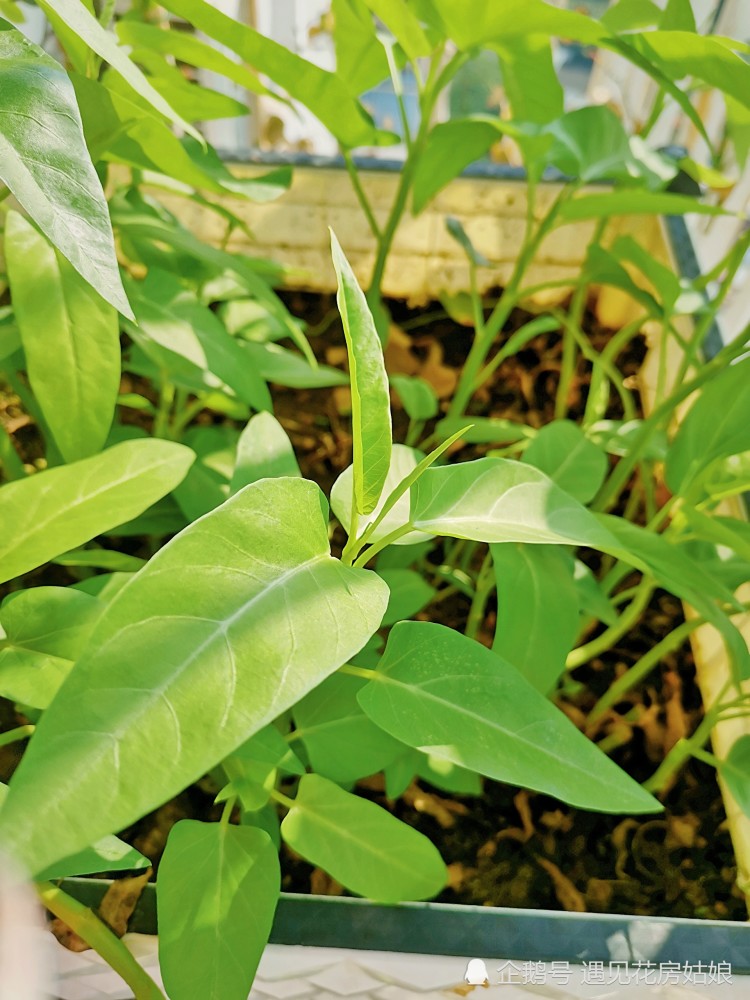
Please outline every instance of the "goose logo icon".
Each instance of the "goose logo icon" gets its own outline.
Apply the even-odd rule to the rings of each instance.
[[[464,977],[465,982],[470,985],[484,985],[488,983],[488,974],[486,965],[483,960],[477,958],[469,960]]]

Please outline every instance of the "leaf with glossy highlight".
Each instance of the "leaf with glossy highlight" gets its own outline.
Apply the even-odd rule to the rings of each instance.
[[[270,932],[280,888],[280,874],[277,850],[266,832],[255,827],[181,820],[170,831],[157,882],[157,907],[159,931],[159,965],[168,994],[174,1000],[246,1000]]]
[[[378,628],[387,603],[387,586],[373,573],[346,567],[329,553],[326,502],[315,484],[299,479],[276,479],[253,484],[176,536],[120,591],[105,610],[84,653],[40,723],[13,781],[6,805],[0,814],[0,831],[6,847],[34,871],[112,831],[122,829],[185,788],[294,703],[357,652]]]
[[[553,704],[522,677],[515,668],[482,645],[446,627],[431,623],[401,622],[392,629],[378,675],[358,694],[360,704],[375,723],[408,745],[446,759],[494,779],[541,791],[582,808],[614,813],[650,813],[662,810],[658,802],[604,755]]]
[[[286,843],[310,862],[321,867],[353,892],[380,902],[391,902],[429,898],[441,891],[446,881],[445,867],[435,846],[423,835],[400,821],[375,803],[348,793],[332,782],[316,774],[307,774],[301,779],[294,804],[281,824],[282,837]]]
[[[73,548],[139,515],[177,486],[194,460],[194,453],[180,444],[158,440],[140,439],[118,444],[95,456],[68,465],[39,472],[25,479],[7,484],[0,489],[0,582],[16,577]]]
[[[388,476],[391,457],[391,421],[389,389],[382,348],[368,304],[353,272],[334,234],[331,229],[331,248],[338,284],[337,301],[345,334],[349,361],[352,403],[353,443],[353,476],[354,504],[358,514],[369,514],[375,509]]]
[[[0,178],[43,232],[81,275],[107,301],[127,316],[132,315],[120,278],[107,206],[101,186],[87,149],[73,87],[62,66],[0,18],[0,115],[3,125],[0,135]],[[75,5],[85,12],[85,8],[76,0]]]

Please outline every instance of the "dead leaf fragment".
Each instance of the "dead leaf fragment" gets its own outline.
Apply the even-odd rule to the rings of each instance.
[[[536,856],[535,860],[551,877],[557,899],[566,911],[581,912],[587,912],[586,902],[583,895],[566,875],[552,862],[540,856]]]
[[[143,873],[136,876],[119,879],[113,882],[105,894],[97,911],[98,916],[102,919],[119,938],[126,934],[128,922],[149,879],[152,872],[150,868]]]

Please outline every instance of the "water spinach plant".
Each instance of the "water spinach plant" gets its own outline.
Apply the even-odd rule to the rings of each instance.
[[[747,525],[712,510],[747,487],[749,440],[747,330],[703,365],[696,351],[740,262],[735,248],[714,274],[689,286],[626,237],[611,245],[598,224],[571,300],[500,340],[510,309],[529,294],[526,270],[554,222],[631,212],[716,211],[710,205],[662,190],[677,167],[632,141],[603,108],[520,121],[426,124],[410,149],[394,218],[381,233],[381,260],[366,297],[333,233],[331,241],[349,373],[317,364],[302,327],[271,289],[280,269],[202,242],[143,187],[143,170],[181,182],[184,195],[219,218],[226,237],[244,222],[223,203],[226,193],[258,200],[284,196],[288,171],[238,181],[192,127],[195,120],[241,112],[222,96],[176,77],[165,54],[261,85],[253,75],[195,39],[166,31],[137,12],[116,22],[117,45],[108,20],[73,0],[44,0],[69,64],[65,69],[0,21],[0,102],[22,100],[31,112],[2,125],[4,303],[0,317],[0,364],[5,394],[35,429],[26,454],[4,433],[0,495],[0,692],[25,720],[0,737],[0,746],[31,738],[0,806],[0,844],[37,882],[42,900],[117,968],[140,999],[164,996],[114,936],[56,884],[64,876],[145,868],[149,860],[116,835],[206,775],[223,807],[219,822],[178,821],[170,833],[157,881],[161,968],[168,997],[246,998],[271,925],[279,890],[281,841],[354,893],[387,902],[434,897],[446,884],[445,864],[430,840],[354,790],[357,780],[382,772],[388,798],[397,799],[416,775],[448,790],[478,794],[482,776],[537,790],[584,809],[631,815],[659,812],[658,792],[691,753],[718,764],[743,806],[749,808],[745,740],[719,762],[704,748],[716,719],[744,711],[750,656],[732,618],[750,561]],[[528,159],[530,226],[513,278],[489,313],[473,287],[474,342],[456,393],[443,415],[425,383],[385,371],[379,282],[408,192],[427,197],[510,127]],[[618,767],[549,699],[568,672],[610,647],[637,622],[657,585],[683,598],[698,614],[646,655],[594,709],[599,716],[700,622],[720,631],[734,672],[698,731],[677,745],[645,788]],[[453,4],[337,4],[337,24],[360,28],[379,68],[430,59],[425,93],[439,93],[448,39],[464,59],[485,46],[503,49],[505,68],[536,74],[549,52],[531,39],[574,30],[646,63],[670,99],[683,101],[668,75],[682,74],[678,45],[693,45],[692,73],[729,88],[748,76],[730,43],[701,38],[685,22],[640,33],[528,2],[513,16],[455,17]],[[275,416],[269,384],[301,387],[350,386],[353,460],[329,493],[302,475],[291,441]],[[554,422],[537,429],[484,415],[473,395],[532,336],[560,329],[565,343]],[[167,5],[296,95],[300,61],[281,47],[225,18],[201,0]],[[648,321],[683,350],[676,380],[663,368],[652,413],[643,419],[616,368],[617,355]],[[351,52],[338,36],[341,67],[335,75],[313,70],[315,109],[348,150],[382,138],[356,99]],[[606,283],[628,293],[643,311],[598,353],[580,329],[589,288]],[[464,634],[439,623],[439,595],[462,586],[472,601]],[[582,426],[565,418],[579,354],[593,369]],[[532,206],[548,166],[574,176],[540,221]],[[398,37],[395,52],[372,48],[373,10]],[[393,441],[392,390],[410,414],[408,441]],[[499,608],[491,650],[479,640],[493,591]],[[473,270],[483,263],[459,224],[451,223]],[[687,342],[678,316],[693,314],[698,340]],[[606,177],[620,183],[592,195],[581,184]],[[348,540],[337,547],[328,503]],[[611,398],[618,398],[625,420],[607,419]],[[598,576],[581,556],[600,553]],[[705,297],[709,278],[719,278],[719,293]],[[468,445],[481,457],[456,461]]]

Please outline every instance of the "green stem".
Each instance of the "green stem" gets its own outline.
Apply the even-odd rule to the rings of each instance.
[[[364,213],[372,233],[378,243],[382,241],[383,235],[375,217],[372,207],[362,185],[361,180],[352,156],[351,151],[345,150],[343,154],[346,167],[350,177],[355,193]]]
[[[477,580],[476,588],[470,609],[464,634],[469,638],[475,638],[484,620],[487,601],[490,595],[495,588],[495,581],[492,563],[491,554],[487,553],[481,567]]]
[[[616,359],[622,351],[639,332],[649,315],[645,314],[616,332],[600,355],[602,366],[595,366],[591,380],[591,384],[587,400],[583,422],[584,428],[605,417],[609,398],[609,392],[605,384],[604,372],[617,371],[619,381],[622,377],[616,366]]]
[[[718,714],[715,705],[705,716],[691,737],[678,740],[654,773],[643,785],[646,790],[653,793],[662,790],[673,777],[696,751],[701,749],[709,739]],[[722,700],[720,695],[717,704]]]
[[[13,729],[0,734],[0,747],[2,747],[27,738],[31,736],[35,730],[35,725],[28,724]]]
[[[178,407],[171,424],[170,437],[175,440],[179,440],[182,433],[197,415],[205,409],[205,403],[203,398],[199,397],[182,407]]]
[[[154,981],[140,965],[120,939],[98,918],[94,912],[50,882],[42,882],[37,885],[37,891],[45,907],[68,926],[83,940],[92,947],[125,982],[133,992],[135,1000],[165,1000],[165,996]]]
[[[359,667],[352,664],[343,664],[337,672],[351,676],[365,679],[370,681],[379,677],[380,675],[378,671],[369,668]]]
[[[588,722],[592,723],[602,716],[608,709],[622,699],[626,693],[646,678],[649,674],[667,655],[680,647],[685,640],[699,625],[703,624],[703,619],[698,618],[685,622],[676,628],[646,653],[622,676],[613,682],[588,715]]]
[[[160,438],[169,438],[170,415],[175,396],[175,388],[174,384],[165,379],[161,381],[157,410],[154,420],[153,429],[153,436]]]
[[[572,650],[565,661],[567,670],[573,669],[606,652],[636,624],[645,608],[648,604],[655,587],[654,581],[649,577],[644,577],[638,587],[636,595],[629,605],[615,623],[607,628],[602,634],[589,642]]]
[[[379,541],[372,545],[357,557],[353,564],[354,568],[362,568],[376,555],[386,547],[413,530],[410,524],[401,526],[391,532]]]
[[[657,406],[648,418],[644,420],[633,440],[628,454],[622,457],[604,484],[591,505],[593,511],[606,511],[615,503],[621,491],[628,482],[654,434],[664,422],[668,420],[681,402],[713,377],[718,372],[725,368],[728,363],[746,350],[746,343],[750,325],[742,331],[711,360],[705,364],[693,379],[678,386],[670,397]]]
[[[563,190],[534,231],[534,210],[536,186],[530,182],[528,190],[528,210],[525,237],[510,278],[487,321],[483,323],[481,335],[476,335],[460,376],[457,388],[447,414],[448,418],[457,418],[463,414],[473,394],[482,383],[480,373],[496,337],[503,328],[518,300],[518,291],[524,274],[544,238],[552,227],[562,205],[568,196],[568,187]]]
[[[230,796],[225,803],[220,819],[220,823],[223,827],[229,825],[232,813],[237,803],[237,796]]]
[[[270,797],[281,804],[289,810],[295,806],[295,801],[282,793],[276,789],[272,789],[270,792]]]

